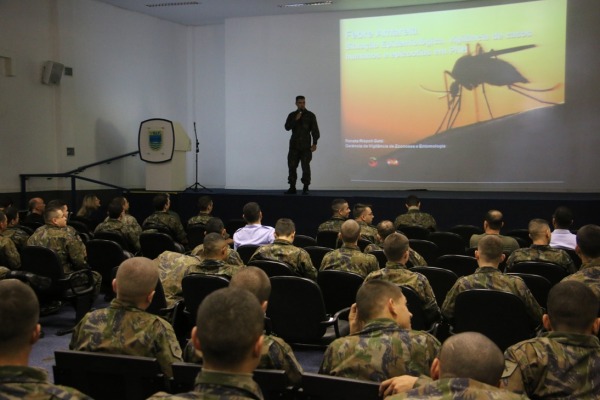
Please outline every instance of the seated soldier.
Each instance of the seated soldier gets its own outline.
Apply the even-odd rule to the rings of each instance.
[[[385,396],[395,393],[400,393],[385,399],[394,400],[412,398],[439,400],[454,399],[458,400],[469,399],[504,399],[508,400],[527,399],[527,397],[512,393],[498,388],[499,383],[504,367],[502,352],[492,341],[482,334],[474,332],[464,332],[449,337],[444,343],[438,356],[432,364],[430,374],[432,379],[424,377],[401,376],[382,382],[379,392]]]
[[[209,196],[202,196],[198,199],[197,206],[198,204],[199,213],[188,220],[187,225],[189,227],[195,225],[204,225],[212,218],[213,202],[212,198]]]
[[[411,330],[411,314],[406,307],[406,299],[399,287],[389,282],[378,280],[373,280],[364,283],[357,293],[356,302],[351,308],[350,319],[350,335],[337,339],[329,345],[325,353],[319,373],[348,378],[380,382],[398,375],[405,374],[416,376],[429,374],[430,367],[440,348],[440,342],[427,332]]]
[[[246,222],[245,226],[239,229],[233,234],[234,248],[235,249],[242,245],[252,244],[255,245],[261,245],[273,243],[274,239],[274,228],[272,227],[261,224],[263,215],[259,205],[255,202],[249,202],[243,206],[243,218]]]
[[[377,230],[376,239],[375,243],[368,244],[363,251],[366,253],[371,253],[378,250],[383,250],[382,246],[383,246],[384,241],[389,235],[397,232],[394,225],[390,220],[384,220],[377,224]],[[426,260],[416,251],[409,247],[409,257],[407,267],[422,266],[427,266]]]
[[[0,399],[25,399],[54,400],[58,399],[91,400],[88,396],[74,389],[52,384],[48,379],[46,372],[42,369],[28,366],[29,360],[33,345],[39,340],[41,333],[41,328],[39,324],[39,306],[37,298],[33,290],[27,285],[20,281],[13,279],[0,281],[0,342]]]
[[[44,212],[46,205],[42,198],[37,197],[29,200],[28,205],[28,213],[24,220],[24,222],[28,223],[39,224],[40,226],[44,224]]]
[[[14,242],[8,237],[2,233],[6,231],[8,224],[7,215],[2,211],[0,211],[0,266],[4,266],[12,270],[19,269],[21,265],[21,260],[19,252]]]
[[[226,230],[223,222],[220,218],[212,217],[206,222],[205,227],[205,236],[210,233],[217,233],[221,235],[226,241],[228,245],[232,245],[233,241],[229,236]],[[227,264],[243,266],[244,265],[238,253],[229,247],[228,251]],[[199,260],[203,260],[204,256],[203,244],[200,244],[191,251],[191,255],[196,256]]]
[[[432,215],[420,211],[421,203],[418,197],[414,195],[407,196],[406,204],[407,212],[398,216],[394,221],[395,227],[406,226],[420,226],[431,231],[436,231],[436,222]]]
[[[600,343],[597,336],[600,328],[600,320],[598,316],[598,301],[592,290],[578,281],[563,281],[554,286],[549,293],[547,303],[548,313],[543,315],[543,325],[549,331],[539,337],[518,343],[508,348],[505,352],[506,366],[501,386],[518,393],[523,393],[533,399],[554,399],[558,398],[585,399],[600,399],[600,386],[597,382],[600,372]]]
[[[115,278],[112,283],[117,298],[110,303],[109,307],[89,312],[75,327],[69,348],[73,350],[140,356],[156,358],[166,376],[173,377],[171,363],[182,360],[182,355],[180,347],[172,327],[168,322],[157,316],[146,312],[153,298],[158,279],[158,271],[149,259],[141,257],[126,259],[119,267]]]
[[[290,346],[284,340],[273,335],[266,335],[265,333],[261,358],[257,368],[285,370],[288,378],[293,385],[298,385],[301,380],[302,368],[296,359]],[[271,284],[269,279],[265,272],[256,267],[248,267],[241,270],[232,279],[228,287],[248,290],[258,298],[262,308],[265,313],[268,305],[268,300],[271,290]],[[202,354],[194,348],[191,339],[184,350],[184,360],[188,362],[202,363]]]
[[[178,398],[229,399],[248,399],[263,400],[262,391],[258,385],[252,378],[252,373],[259,363],[261,358],[263,343],[264,315],[262,308],[254,295],[245,289],[225,288],[216,291],[207,296],[200,305],[197,314],[197,322],[191,334],[194,347],[203,354],[203,368],[196,379],[194,390],[185,394],[173,395],[161,392],[154,395],[149,399]]]
[[[576,272],[576,268],[570,256],[564,250],[551,248],[550,244],[551,233],[549,225],[544,219],[534,219],[529,222],[528,227],[529,235],[532,240],[532,245],[528,248],[521,248],[513,251],[508,258],[506,264],[506,269],[509,273],[515,264],[527,261],[533,261],[553,263],[562,267],[570,274]]]
[[[168,195],[164,194],[158,194],[153,199],[154,213],[145,219],[142,225],[143,230],[157,229],[155,227],[163,227],[167,229],[171,232],[173,239],[182,244],[187,244],[187,236],[179,218],[169,212],[171,203]]]
[[[578,230],[576,238],[576,251],[582,261],[582,264],[579,271],[563,279],[563,281],[573,280],[582,282],[592,289],[600,300],[600,226],[591,224],[582,227]]]
[[[316,281],[317,276],[317,272],[307,251],[293,245],[295,234],[295,225],[293,221],[286,218],[282,218],[277,221],[275,228],[275,240],[273,244],[269,244],[259,247],[249,260],[272,260],[286,263],[299,275]]]
[[[130,250],[135,253],[140,251],[139,234],[133,227],[132,225],[123,224],[123,219],[125,215],[125,211],[121,202],[113,201],[108,205],[108,217],[105,221],[98,224],[94,232],[94,233],[101,232],[115,232],[121,234],[125,240],[128,246],[125,250]]]
[[[27,244],[27,241],[30,235],[30,234],[19,225],[19,213],[17,208],[11,206],[6,209],[5,212],[7,220],[7,226],[5,230],[1,232],[2,236],[10,238],[13,242],[20,253]],[[2,229],[2,225],[0,222],[0,232]]]
[[[331,205],[332,213],[332,217],[328,220],[320,224],[318,228],[318,232],[325,231],[332,231],[339,232],[343,223],[347,219],[350,214],[350,209],[347,201],[343,199],[334,199]]]
[[[339,236],[343,243],[342,247],[326,254],[323,259],[319,270],[322,271],[331,269],[344,271],[353,272],[365,277],[371,272],[379,270],[379,265],[376,257],[370,254],[365,254],[361,252],[357,244],[360,236],[360,227],[355,220],[347,220],[342,225]]]
[[[376,239],[377,229],[371,225],[374,218],[374,214],[370,205],[363,204],[357,203],[353,208],[353,217],[360,227],[360,234],[361,238],[367,240],[372,243],[374,243]]]
[[[439,307],[436,301],[435,295],[427,278],[422,274],[408,270],[405,265],[409,258],[409,241],[405,236],[399,233],[393,233],[387,236],[384,243],[384,252],[388,260],[384,268],[371,273],[365,278],[365,282],[375,279],[381,279],[399,285],[407,286],[413,289],[421,299],[424,313],[428,324],[439,321],[441,316]]]
[[[503,252],[510,253],[520,248],[519,244],[515,238],[508,236],[501,235],[500,232],[503,226],[504,226],[503,215],[499,210],[490,210],[485,214],[483,226],[484,232],[485,233],[472,235],[470,239],[469,246],[473,248],[477,247],[480,240],[484,237],[491,235],[495,235],[502,240],[503,248]]]

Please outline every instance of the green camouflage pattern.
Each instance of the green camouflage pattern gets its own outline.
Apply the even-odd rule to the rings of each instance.
[[[287,241],[279,239],[275,239],[274,243],[261,246],[257,249],[250,259],[250,261],[255,260],[272,260],[286,263],[299,275],[316,281],[317,275],[317,270],[313,265],[310,256],[306,250],[295,246],[291,243]]]
[[[124,214],[122,217],[122,223],[125,225],[130,227],[132,231],[134,231],[138,236],[142,232],[142,228],[135,217],[129,214]]]
[[[479,267],[473,274],[459,278],[447,294],[442,307],[442,314],[447,320],[452,321],[454,314],[455,301],[458,294],[464,291],[472,289],[488,289],[512,293],[516,295],[523,300],[527,313],[530,317],[534,326],[538,326],[541,322],[543,310],[533,296],[522,279],[518,277],[504,274],[495,267]]]
[[[369,225],[363,221],[357,221],[360,227],[360,235],[362,239],[366,239],[372,243],[376,243],[376,238],[378,233],[376,227]]]
[[[417,252],[411,248],[409,248],[409,262],[414,266],[427,266],[426,260]],[[383,250],[381,243],[377,244],[373,243],[365,247],[364,253],[371,253],[377,250]]]
[[[172,214],[168,212],[156,211],[145,219],[142,225],[145,231],[148,226],[157,225],[166,227],[172,232],[174,236],[174,240],[182,244],[187,244],[187,236],[185,231],[179,219]]]
[[[365,254],[361,252],[358,246],[347,244],[343,244],[341,248],[332,251],[326,254],[323,259],[319,271],[330,270],[338,270],[356,273],[364,277],[365,277],[370,273],[379,270],[379,266],[377,258],[373,255],[369,254]]]
[[[2,231],[2,236],[6,237],[11,239],[19,252],[27,245],[27,241],[30,235],[25,231],[17,226],[12,226],[7,228],[3,233]]]
[[[65,274],[71,273],[75,271],[87,268],[86,257],[86,249],[84,244],[81,239],[77,234],[73,234],[67,227],[63,228],[54,225],[46,224],[35,231],[28,240],[28,245],[46,247],[55,251],[63,268]]]
[[[5,267],[1,266],[0,267],[0,279],[3,279],[10,271],[11,270]]]
[[[506,268],[509,273],[515,263],[530,261],[546,262],[556,264],[562,267],[570,274],[576,272],[576,268],[571,258],[564,250],[550,247],[549,245],[532,245],[531,247],[518,249],[512,252],[508,258],[506,264]]]
[[[318,226],[318,232],[325,231],[331,231],[340,232],[342,224],[347,220],[345,218],[337,217],[332,217],[332,218],[322,223]]]
[[[578,281],[588,286],[596,295],[600,300],[600,258],[596,258],[586,263],[581,266],[579,271],[575,273],[564,278],[563,281],[567,281],[571,280]]]
[[[397,216],[394,222],[394,226],[397,227],[401,225],[416,226],[420,226],[427,229],[431,231],[436,231],[436,222],[432,215],[422,212],[417,209],[409,209],[407,213],[403,214]]]
[[[471,379],[463,378],[445,378],[434,381],[430,381],[421,386],[416,387],[404,393],[400,393],[386,398],[386,400],[397,400],[413,398],[433,400],[509,400],[528,399],[527,396],[512,393],[494,386],[488,385]]]
[[[19,269],[21,266],[21,260],[19,252],[14,242],[8,237],[0,236],[0,264],[12,270]]]
[[[196,379],[194,390],[191,392],[172,395],[164,392],[160,392],[153,395],[148,399],[193,399],[216,400],[263,400],[262,392],[259,386],[252,378],[252,374],[235,374],[216,371],[212,371],[202,370]]]
[[[217,260],[205,259],[200,264],[196,265],[191,265],[185,275],[196,274],[216,275],[225,277],[230,280],[236,272],[237,273],[243,266],[226,264],[226,262],[221,260]]]
[[[157,316],[135,307],[118,299],[114,299],[107,308],[97,310],[87,313],[74,329],[73,335],[69,346],[71,350],[85,351],[148,357],[156,358],[163,372],[169,377],[173,377],[171,365],[174,362],[182,361],[182,352],[173,329],[168,322]]]
[[[103,232],[116,232],[122,234],[126,241],[130,249],[136,252],[140,251],[141,247],[140,248],[139,238],[140,232],[137,232],[136,228],[132,225],[124,224],[121,220],[115,219],[108,219],[98,225],[94,231],[94,233]]]
[[[244,266],[242,259],[236,251],[228,247],[228,253],[227,258],[225,262],[228,264],[233,265]],[[204,244],[200,244],[191,251],[191,255],[197,257],[200,261],[204,260],[203,245]]]
[[[503,252],[507,253],[511,253],[516,250],[520,249],[520,246],[516,239],[510,236],[496,235],[502,240]],[[484,237],[489,235],[485,233],[483,234],[478,234],[472,235],[469,242],[469,246],[472,248],[476,248],[480,240]]]
[[[190,218],[187,222],[187,226],[189,227],[193,225],[199,224],[204,225],[213,217],[212,215],[203,213],[199,213],[199,214]]]
[[[92,398],[70,387],[55,385],[49,382],[46,371],[38,368],[23,366],[0,366],[0,399],[5,400],[88,400],[92,400]]]
[[[399,285],[407,286],[413,289],[421,300],[425,316],[428,323],[439,321],[441,316],[440,309],[438,305],[432,288],[426,277],[419,273],[410,271],[403,264],[387,261],[385,268],[379,270],[371,273],[365,278],[365,282],[374,279],[381,279]]]
[[[431,363],[438,354],[441,346],[439,341],[433,336],[425,332],[402,329],[394,320],[382,318],[369,321],[362,330],[354,334],[336,339],[327,347],[319,373],[323,374],[355,379],[379,382],[400,375],[410,375],[414,376],[425,375],[429,376]]]
[[[596,336],[561,332],[549,332],[540,337],[520,342],[508,348],[505,352],[506,367],[501,382],[502,386],[511,391],[526,394],[533,399],[600,399],[600,342]]]
[[[181,283],[184,276],[192,265],[199,265],[201,262],[198,257],[185,255],[177,252],[165,251],[158,256],[153,262],[158,267],[159,273],[159,278],[163,287],[168,307],[172,307],[176,302],[183,299],[182,294],[182,287]]]
[[[290,346],[282,339],[278,337],[270,335],[263,335],[264,340],[260,360],[257,368],[262,369],[284,370],[289,380],[292,385],[299,385],[301,381],[301,375],[303,370],[296,358]],[[194,348],[190,339],[184,349],[183,356],[185,362],[202,364],[202,354]]]

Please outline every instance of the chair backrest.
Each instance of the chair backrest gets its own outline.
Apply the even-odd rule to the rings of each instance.
[[[88,234],[88,235],[92,233],[87,223],[86,224],[87,220],[83,219],[80,217],[75,216],[71,216],[69,220],[68,221],[68,225],[72,226],[74,228],[80,233]]]
[[[323,247],[327,247],[335,250],[338,246],[338,238],[339,232],[335,231],[319,231],[316,237],[317,245]]]
[[[368,240],[363,238],[359,238],[357,243],[360,250],[363,251],[364,251],[367,246],[371,244],[372,244],[372,242]]]
[[[43,224],[36,222],[34,222],[20,221],[19,224],[25,227],[26,227],[30,228],[34,233],[36,229],[42,226],[43,226]]]
[[[34,274],[50,278],[54,282],[64,278],[64,272],[57,255],[54,251],[48,248],[40,246],[27,246],[22,250],[21,257],[21,270],[24,271],[34,273]]]
[[[269,277],[278,276],[300,276],[286,263],[273,260],[264,260],[253,260],[248,262],[247,266],[254,266],[259,268],[263,270]]]
[[[245,244],[247,245],[242,245],[237,248],[236,250],[245,266],[246,264],[247,266],[250,259],[255,252],[260,246],[259,245],[251,244]]]
[[[130,400],[145,399],[158,391],[163,391],[167,389],[165,378],[155,358],[74,351],[55,351],[55,358],[56,364],[53,368],[55,383],[75,388],[95,399],[122,399]]]
[[[428,239],[430,232],[429,230],[423,227],[415,225],[400,225],[396,227],[396,228],[409,239],[429,240]]]
[[[478,267],[477,261],[475,257],[464,255],[444,255],[435,260],[434,266],[448,270],[453,272],[459,277],[465,276],[473,274]]]
[[[412,315],[411,322],[411,329],[416,330],[427,330],[431,327],[427,326],[426,317],[423,308],[423,303],[421,299],[415,291],[410,287],[402,285],[399,285],[407,301],[407,307]]]
[[[218,289],[226,287],[229,285],[229,280],[222,276],[202,274],[191,274],[186,276],[182,280],[182,290],[186,309],[190,314],[191,318],[195,321],[196,313],[198,307],[204,298],[209,294]]]
[[[122,233],[118,231],[99,231],[94,234],[94,239],[99,239],[110,240],[120,245],[123,250],[131,251],[127,242],[127,241]]]
[[[387,258],[383,250],[375,250],[370,252],[370,254],[374,255],[377,258],[379,265],[380,268],[385,268],[385,266],[387,262]]]
[[[93,270],[99,272],[102,276],[102,287],[105,289],[109,289],[112,293],[112,273],[114,268],[118,266],[129,257],[117,243],[111,240],[99,239],[94,239],[89,241],[85,244],[87,253],[87,262]]]
[[[305,343],[318,342],[324,335],[326,328],[321,322],[328,320],[322,295],[319,286],[310,279],[299,277],[280,276],[270,278],[272,287],[267,314],[271,321],[274,333],[289,343]]]
[[[482,228],[477,226],[471,225],[456,225],[447,230],[450,232],[455,233],[462,237],[465,249],[466,248],[470,247],[470,239],[472,235],[478,234],[482,234],[483,232]]]
[[[318,272],[317,282],[321,290],[327,313],[332,315],[341,310],[352,305],[355,301],[357,292],[365,279],[360,275],[352,272],[333,270],[326,270]]]
[[[352,400],[356,399],[373,400],[382,399],[379,395],[379,383],[332,376],[306,372],[302,374],[301,392],[304,398],[319,400]]]
[[[247,223],[242,219],[229,219],[229,220],[225,222],[225,226],[226,230],[231,236],[240,228],[244,227]]]
[[[538,303],[541,307],[546,308],[547,299],[549,291],[552,286],[549,280],[543,276],[531,274],[521,273],[506,273],[509,275],[517,276],[523,279],[528,288]]]
[[[532,338],[535,328],[531,326],[531,322],[523,302],[519,297],[511,293],[484,289],[472,289],[459,293],[456,299],[453,328],[456,333],[471,331],[482,333],[493,341],[503,351],[508,347],[520,341]]]
[[[439,256],[450,254],[464,255],[466,246],[465,245],[462,237],[456,233],[448,232],[432,232],[429,236],[428,240],[434,243],[438,246]]]
[[[556,264],[544,262],[525,261],[525,262],[516,263],[511,268],[511,272],[533,274],[542,276],[548,279],[552,286],[559,282],[569,274],[567,270]]]
[[[320,267],[323,259],[325,255],[333,250],[332,248],[319,246],[308,246],[303,249],[308,252],[312,262],[313,266],[318,270]]]
[[[507,232],[503,233],[504,236],[507,236],[514,237],[522,248],[524,247],[528,247],[532,245],[532,240],[529,236],[529,232],[528,229],[522,228],[524,229],[514,229]]]
[[[304,248],[308,246],[317,246],[317,242],[316,239],[310,236],[306,235],[296,234],[294,238],[293,245],[299,247]]]
[[[574,249],[560,248],[561,249],[566,252],[574,263],[577,270],[581,267],[582,263],[582,261],[581,259]]]
[[[427,266],[419,266],[411,268],[411,271],[423,274],[429,282],[436,297],[436,301],[439,307],[441,307],[449,290],[450,290],[458,278],[458,276],[452,271],[442,268]]]
[[[179,252],[180,249],[176,246],[175,242],[172,237],[167,234],[160,232],[142,232],[140,235],[140,245],[143,256],[152,259],[157,258],[162,252],[167,251]]]
[[[150,304],[146,310],[146,312],[156,315],[163,316],[164,314],[163,310],[167,308],[167,303],[165,295],[164,289],[159,278],[156,286],[154,295]]]
[[[188,226],[186,231],[187,235],[188,243],[190,249],[193,249],[197,246],[203,243],[205,235],[206,228],[204,224],[195,224]]]
[[[413,239],[409,239],[409,246],[423,257],[429,265],[434,265],[435,260],[439,257],[439,250],[436,244],[432,242],[427,240]]]

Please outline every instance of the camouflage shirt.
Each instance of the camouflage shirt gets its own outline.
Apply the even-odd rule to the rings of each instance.
[[[189,256],[177,252],[165,251],[158,256],[153,262],[158,267],[160,280],[166,297],[168,307],[172,307],[177,301],[182,300],[182,280],[191,266],[201,264],[199,257]]]
[[[0,265],[7,267],[12,270],[19,269],[21,265],[21,260],[20,255],[14,242],[8,237],[0,236]]]
[[[385,268],[379,270],[371,273],[365,278],[365,282],[374,279],[379,279],[388,281],[398,285],[407,286],[415,290],[422,302],[423,309],[428,323],[439,321],[441,314],[433,290],[429,282],[425,276],[419,273],[410,271],[403,264],[387,261]]]
[[[420,226],[427,229],[431,231],[436,231],[436,222],[432,215],[422,212],[417,208],[410,207],[407,213],[397,216],[393,224],[397,227],[401,225],[416,226]]]
[[[538,326],[541,322],[543,311],[521,278],[504,274],[495,267],[481,267],[476,270],[474,274],[459,278],[447,294],[444,302],[442,306],[442,315],[450,321],[453,319],[456,298],[460,292],[472,289],[488,289],[512,293],[516,295],[523,300],[526,310],[532,321],[533,326]]]
[[[360,234],[361,238],[365,239],[371,242],[371,243],[375,243],[376,242],[376,238],[378,233],[376,228],[373,226],[369,225],[363,221],[357,221],[360,227]]]
[[[321,271],[330,269],[353,272],[365,277],[370,273],[379,270],[379,266],[377,258],[370,254],[363,254],[357,246],[348,244],[344,244],[341,248],[332,251],[326,254],[323,259],[319,270]]]
[[[187,222],[187,226],[189,227],[193,225],[199,224],[204,225],[212,218],[212,215],[204,213],[199,213],[199,214],[190,218]]]
[[[414,266],[427,266],[426,260],[417,252],[411,248],[409,248],[409,262]],[[372,243],[365,247],[364,253],[371,253],[377,250],[383,250],[380,244],[376,244]]]
[[[19,228],[19,226],[12,226],[7,228],[3,233],[2,231],[2,236],[7,237],[11,239],[15,245],[18,251],[20,251],[27,245],[27,241],[30,235],[24,230]]]
[[[94,233],[101,232],[117,232],[123,235],[130,249],[137,253],[140,249],[139,237],[140,233],[137,231],[133,225],[124,224],[121,220],[117,219],[108,219],[98,225],[94,231]]]
[[[512,393],[494,386],[488,385],[471,379],[463,378],[444,378],[437,380],[428,382],[421,386],[416,387],[404,393],[400,393],[386,398],[386,400],[397,400],[413,398],[437,400],[510,400],[527,399],[527,396]]]
[[[506,389],[519,393],[526,393],[530,398],[559,399],[600,399],[600,342],[596,336],[561,332],[549,332],[540,337],[520,342],[508,348],[505,352],[506,366],[501,383]]]
[[[228,254],[226,262],[227,264],[234,265],[244,266],[243,262],[238,252],[228,247]],[[191,255],[196,256],[201,262],[204,258],[203,248],[203,244],[200,244],[191,251]]]
[[[313,265],[310,256],[306,250],[295,246],[291,243],[285,240],[279,239],[275,239],[273,244],[264,245],[258,248],[249,261],[256,260],[273,260],[286,263],[301,276],[311,279],[316,281],[317,275],[317,270]]]
[[[237,272],[243,267],[236,265],[231,265],[221,260],[205,259],[199,264],[190,266],[185,274],[186,276],[190,274],[202,274],[223,276],[229,279]]]
[[[318,373],[348,378],[380,382],[389,378],[401,375],[429,375],[432,362],[440,350],[440,342],[434,337],[426,332],[403,329],[394,321],[390,319],[383,318],[370,321],[358,332],[345,337],[338,338],[328,346]]]
[[[49,382],[46,371],[38,368],[22,366],[0,366],[0,399],[7,400],[19,399],[32,400],[92,400],[91,398],[75,389],[68,387],[56,385]]]
[[[86,257],[86,249],[84,244],[79,236],[73,233],[66,228],[61,228],[57,226],[46,224],[35,231],[28,240],[28,245],[40,246],[52,249],[56,252],[65,273],[70,273],[82,269],[87,268]]]
[[[600,258],[596,258],[587,263],[583,264],[578,272],[564,278],[563,281],[575,280],[585,284],[591,289],[592,289],[598,298],[600,299]]]
[[[257,368],[262,369],[284,370],[290,382],[294,385],[300,384],[303,370],[296,358],[290,346],[282,339],[278,337],[270,335],[263,335],[264,340],[260,360]],[[194,349],[191,339],[187,344],[184,350],[184,361],[195,363],[202,364],[202,354]]]
[[[497,235],[502,241],[503,247],[503,252],[511,253],[516,250],[520,248],[519,244],[515,238],[509,236]],[[469,242],[469,246],[472,248],[476,248],[479,242],[483,237],[489,235],[485,233],[483,234],[478,234],[472,235]]]
[[[318,232],[325,231],[332,231],[339,232],[341,228],[342,224],[347,220],[345,218],[337,217],[332,217],[332,218],[320,224],[318,228]]]
[[[148,229],[153,225],[163,226],[168,228],[172,233],[176,241],[183,244],[187,244],[187,237],[184,229],[179,219],[167,212],[160,211],[156,211],[145,220],[142,225],[144,229]]]
[[[569,255],[564,250],[551,248],[549,245],[535,245],[535,244],[527,248],[521,248],[514,251],[510,254],[506,263],[506,268],[509,273],[513,265],[520,262],[533,261],[546,262],[556,264],[562,267],[570,274],[576,272],[576,267]]]
[[[154,399],[193,399],[216,400],[263,400],[262,392],[259,386],[252,378],[252,374],[237,374],[208,370],[203,369],[196,378],[194,390],[191,392],[177,394],[173,395],[162,392],[157,393],[149,398],[149,400]]]
[[[169,377],[173,377],[171,365],[173,362],[182,361],[182,352],[173,329],[169,323],[156,315],[151,314],[118,299],[114,299],[107,308],[97,310],[87,313],[74,329],[73,335],[69,347],[72,350],[86,351],[149,357],[156,358],[164,373]]]

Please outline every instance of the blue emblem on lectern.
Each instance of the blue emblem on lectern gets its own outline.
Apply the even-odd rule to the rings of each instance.
[[[162,130],[157,130],[155,131],[150,131],[148,135],[149,145],[149,146],[152,150],[156,151],[160,150],[163,144],[162,135]]]

